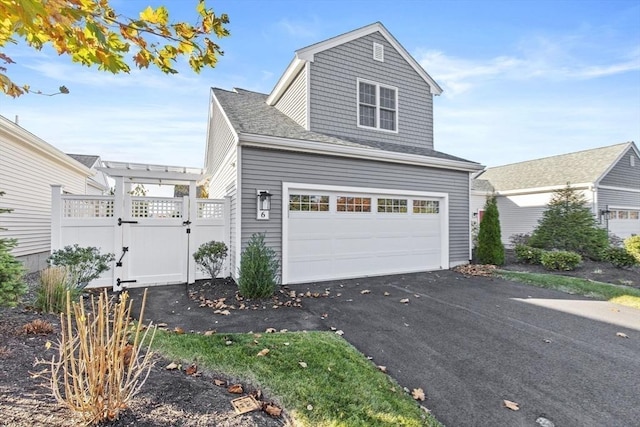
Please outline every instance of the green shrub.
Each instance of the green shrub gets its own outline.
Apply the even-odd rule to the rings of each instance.
[[[578,253],[567,251],[545,251],[541,257],[541,264],[546,268],[550,270],[570,271],[574,270],[582,262],[582,258]]]
[[[542,256],[546,251],[541,249],[528,246],[524,245],[517,245],[515,248],[515,252],[517,260],[522,263],[540,265]]]
[[[81,247],[77,244],[70,246],[66,246],[62,249],[54,251],[48,260],[49,265],[64,266],[67,270],[69,284],[81,290],[88,285],[90,281],[96,279],[104,272],[110,269],[109,263],[114,261],[115,257],[113,253],[100,254],[100,250],[95,247]]]
[[[202,272],[209,275],[211,279],[215,279],[221,271],[224,260],[227,257],[228,251],[227,245],[223,242],[214,241],[210,241],[200,245],[197,251],[193,255],[195,261]]]
[[[272,248],[266,246],[264,241],[265,233],[255,233],[251,237],[246,248],[241,255],[238,283],[239,291],[241,295],[247,298],[263,298],[271,296],[275,291],[278,284],[278,275],[279,263],[276,254]]]
[[[69,285],[66,267],[61,266],[59,267],[48,267],[40,272],[40,281],[39,285],[36,289],[36,299],[34,305],[37,310],[48,313],[61,313],[66,312],[67,292],[69,292],[72,301],[76,301],[82,292],[74,286]]]
[[[27,290],[26,284],[22,280],[24,273],[24,266],[11,253],[11,249],[13,249],[17,243],[15,239],[0,239],[0,305],[4,306],[15,307]]]
[[[631,254],[624,248],[616,247],[609,247],[604,253],[603,259],[609,262],[614,266],[618,268],[626,268],[634,266],[638,263],[635,257]]]
[[[512,246],[518,246],[522,245],[525,246],[529,246],[529,240],[531,239],[531,235],[530,234],[522,233],[518,233],[516,234],[512,234],[509,238],[509,240]]]
[[[495,196],[491,196],[486,199],[485,211],[479,227],[477,253],[478,261],[482,264],[504,265],[505,256],[504,251],[504,247],[501,241],[501,234],[498,207]]]
[[[568,185],[564,188],[554,191],[554,194],[536,228],[532,234],[529,244],[534,247],[551,250],[573,251],[594,260],[600,260],[604,251],[609,245],[609,238],[606,230],[599,227],[594,216],[583,195]]]
[[[626,238],[623,243],[624,247],[628,253],[632,255],[636,259],[639,264],[640,262],[640,235],[636,235]]]

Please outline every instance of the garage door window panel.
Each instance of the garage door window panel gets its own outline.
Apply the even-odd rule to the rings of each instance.
[[[377,203],[377,213],[407,213],[408,200],[406,199],[378,198]]]
[[[438,214],[440,205],[439,206],[439,201],[433,200],[413,200],[413,214]]]
[[[371,197],[361,197],[341,196],[337,196],[336,201],[336,208],[337,212],[371,212]]]
[[[295,212],[329,212],[329,196],[321,195],[313,195],[291,194],[289,197],[289,210]]]

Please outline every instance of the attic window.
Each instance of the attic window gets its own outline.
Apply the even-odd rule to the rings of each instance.
[[[635,159],[634,155],[631,155],[630,158],[630,165],[631,167],[635,167]]]
[[[381,44],[374,42],[373,45],[373,59],[377,61],[384,62],[384,46]]]

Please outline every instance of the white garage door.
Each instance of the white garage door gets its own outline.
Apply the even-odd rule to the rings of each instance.
[[[640,235],[640,209],[626,208],[610,208],[609,220],[608,222],[609,232],[623,239],[635,235]]]
[[[447,195],[430,193],[377,191],[353,188],[337,190],[331,187],[289,187],[285,185],[284,191],[283,248],[283,283],[295,283],[421,271],[448,268]]]

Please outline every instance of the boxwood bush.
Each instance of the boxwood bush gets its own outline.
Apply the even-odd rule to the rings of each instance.
[[[640,262],[640,235],[636,235],[626,238],[623,243],[624,247],[628,253],[632,255],[636,259],[639,264]]]
[[[541,264],[546,268],[550,270],[570,271],[574,270],[582,262],[582,258],[578,253],[567,251],[545,251],[541,257]]]
[[[542,255],[546,252],[542,249],[532,247],[525,245],[516,245],[515,249],[514,249],[517,261],[522,263],[540,265]]]
[[[635,257],[624,248],[618,247],[610,247],[604,251],[603,258],[614,266],[618,268],[626,268],[631,267],[639,263],[638,262]]]

